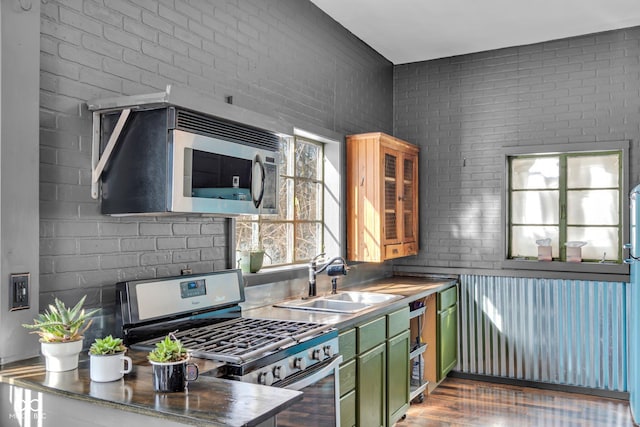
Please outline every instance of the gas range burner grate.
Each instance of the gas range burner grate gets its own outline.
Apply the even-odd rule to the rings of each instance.
[[[208,359],[234,363],[239,365],[266,355],[278,350],[292,346],[309,338],[317,336],[330,329],[330,325],[281,320],[237,318],[223,322],[176,332],[176,336],[193,356]],[[136,346],[147,348],[155,345],[157,338],[140,343]]]

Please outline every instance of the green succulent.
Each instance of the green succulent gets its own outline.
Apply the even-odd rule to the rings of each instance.
[[[126,351],[126,347],[125,347],[121,338],[115,338],[110,335],[103,338],[96,338],[89,349],[89,353],[93,355],[111,355],[121,353]]]
[[[91,316],[98,312],[101,309],[96,309],[86,312],[82,307],[86,298],[86,294],[72,309],[65,306],[64,302],[56,298],[53,305],[49,304],[49,309],[42,313],[35,319],[33,324],[23,324],[22,326],[28,329],[37,329],[31,333],[39,334],[42,342],[68,342],[80,340],[92,322]]]
[[[165,363],[168,362],[176,362],[184,360],[187,358],[187,350],[183,347],[182,343],[171,334],[169,334],[162,340],[157,343],[155,348],[148,355],[148,360],[155,362]]]

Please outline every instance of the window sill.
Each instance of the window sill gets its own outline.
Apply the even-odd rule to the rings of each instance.
[[[246,287],[284,281],[308,277],[308,266],[305,264],[293,265],[268,268],[267,266],[256,273],[243,273],[244,282]]]
[[[539,275],[540,271],[549,272],[552,276],[557,277],[559,272],[575,276],[576,279],[596,275],[612,275],[608,280],[617,281],[629,281],[629,264],[581,262],[540,261],[532,260],[514,260],[510,259],[502,261],[502,269],[521,270],[529,270],[534,271]]]

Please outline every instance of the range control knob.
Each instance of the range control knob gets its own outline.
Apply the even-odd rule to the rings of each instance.
[[[293,363],[293,367],[298,369],[302,370],[306,369],[307,366],[307,362],[305,358],[301,357],[298,357],[294,359]]]
[[[324,356],[323,350],[319,348],[312,350],[312,356],[311,356],[313,360],[322,360]]]
[[[265,385],[269,386],[273,384],[274,377],[272,373],[270,371],[266,371],[261,373],[258,375],[258,384]]]
[[[273,373],[274,381],[276,380],[280,380],[284,379],[287,375],[287,370],[285,366],[283,365],[276,365],[273,369]]]
[[[323,348],[324,353],[327,358],[331,358],[333,355],[333,349],[331,345],[325,345]]]

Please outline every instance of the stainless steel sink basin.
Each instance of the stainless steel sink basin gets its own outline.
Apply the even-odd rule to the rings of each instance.
[[[376,305],[402,298],[401,295],[383,294],[368,292],[342,292],[337,294],[306,300],[291,300],[282,302],[274,305],[276,307],[313,311],[319,311],[350,314],[356,313]]]
[[[343,313],[356,313],[369,307],[372,305],[360,302],[333,300],[322,298],[315,298],[317,299],[305,300],[297,300],[285,301],[274,306],[278,307],[314,311],[321,311]]]
[[[348,291],[323,297],[326,299],[336,301],[345,301],[362,303],[372,305],[374,305],[392,301],[402,298],[402,295],[387,294],[371,292]]]

